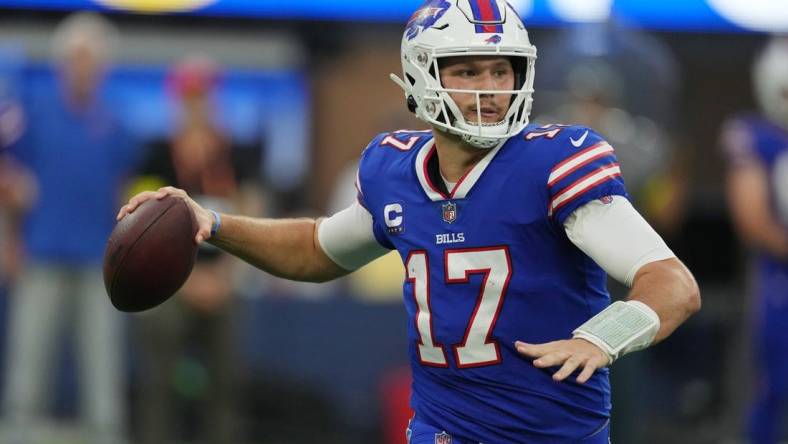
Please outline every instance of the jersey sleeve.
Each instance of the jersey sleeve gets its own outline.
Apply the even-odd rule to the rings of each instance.
[[[547,179],[549,203],[548,214],[555,218],[561,224],[578,208],[591,201],[605,197],[618,195],[628,197],[622,175],[620,166],[615,154],[614,148],[597,133],[589,128],[580,126],[573,126],[565,129],[554,142],[557,146],[557,155]]]
[[[378,217],[375,217],[376,211],[375,189],[378,187],[373,186],[374,181],[380,177],[383,173],[381,164],[373,159],[372,153],[374,149],[379,147],[381,142],[389,133],[381,133],[372,140],[362,152],[357,173],[355,184],[357,192],[357,202],[371,215],[372,223],[372,232],[380,245],[389,250],[395,249],[394,245],[389,241],[386,231]]]
[[[378,146],[384,135],[379,133],[365,148],[361,154],[358,168],[355,180],[355,185],[357,193],[357,202],[366,209],[371,212],[370,206],[367,201],[367,197],[363,191],[367,188],[361,185],[363,182],[367,182],[367,180],[362,180],[362,175],[365,178],[370,175],[369,160],[371,150]]]

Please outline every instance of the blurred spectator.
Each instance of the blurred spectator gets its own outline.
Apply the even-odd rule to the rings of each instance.
[[[780,437],[788,439],[784,428],[788,407],[788,333],[785,328],[788,323],[788,38],[775,38],[758,57],[753,69],[754,87],[762,114],[741,114],[730,119],[724,127],[722,134],[722,145],[729,163],[728,180],[728,197],[732,217],[741,239],[756,252],[751,271],[753,357],[755,365],[754,396],[749,412],[748,437],[751,444],[776,444]]]
[[[34,443],[46,416],[53,393],[47,383],[58,363],[63,328],[74,334],[80,393],[79,411],[89,443],[111,444],[124,441],[124,373],[120,318],[107,301],[102,278],[101,261],[106,240],[114,225],[114,217],[119,199],[119,186],[133,159],[133,147],[99,96],[99,88],[115,37],[114,27],[98,15],[84,13],[71,16],[59,25],[53,38],[53,54],[60,81],[32,92],[28,109],[30,126],[11,153],[30,170],[38,189],[37,197],[25,192],[23,205],[30,208],[24,218],[21,237],[27,259],[11,292],[6,380],[3,403],[9,435],[3,442],[26,444]]]
[[[18,275],[21,263],[21,250],[17,234],[20,212],[25,209],[25,204],[34,200],[35,185],[30,175],[4,152],[19,140],[26,124],[24,111],[19,98],[21,92],[19,82],[23,65],[23,59],[18,48],[0,46],[0,295],[5,291],[9,281]]]
[[[21,214],[29,209],[29,205],[36,199],[36,183],[28,171],[8,156],[0,152],[0,287],[10,284],[20,273],[24,259],[24,254],[18,234]]]
[[[140,442],[144,444],[162,444],[184,438],[180,425],[188,424],[188,432],[198,434],[200,443],[222,444],[237,442],[237,385],[239,381],[236,354],[234,303],[233,269],[238,263],[229,255],[205,243],[199,251],[197,262],[190,277],[174,299],[139,318],[140,341],[143,353],[141,396],[139,400]],[[207,58],[191,56],[178,63],[168,75],[167,85],[178,106],[180,120],[170,139],[152,142],[134,192],[169,185],[184,189],[202,204],[224,212],[250,212],[257,215],[261,211],[257,180],[259,160],[248,158],[259,154],[259,149],[235,146],[216,121],[214,96],[220,73],[215,63]],[[196,401],[199,418],[190,418],[185,412],[196,410],[184,407]]]
[[[35,200],[35,184],[29,173],[7,155],[5,151],[19,140],[25,126],[25,115],[18,97],[21,91],[19,83],[23,66],[20,49],[0,46],[0,310],[5,314],[8,287],[18,275],[23,261],[20,237],[18,236],[20,216],[26,208],[26,204]],[[5,350],[0,343],[0,353],[5,354]]]
[[[581,24],[565,31],[540,49],[551,56],[542,59],[536,88],[544,98],[536,103],[541,111],[537,121],[582,124],[598,129],[616,149],[628,189],[636,205],[663,236],[673,234],[683,221],[686,202],[686,183],[683,172],[676,168],[676,127],[678,78],[676,61],[664,43],[638,30],[626,29],[614,23]]]

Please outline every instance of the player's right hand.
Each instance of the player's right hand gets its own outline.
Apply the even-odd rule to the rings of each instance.
[[[169,186],[158,189],[158,191],[146,191],[138,194],[131,198],[127,204],[120,208],[119,212],[116,217],[117,222],[137,209],[140,205],[146,201],[153,199],[162,199],[167,196],[171,196],[183,199],[194,213],[198,228],[195,238],[195,243],[200,244],[211,237],[211,229],[214,219],[212,213],[202,207],[193,200],[188,195],[184,190]]]
[[[515,346],[518,352],[523,356],[533,360],[533,365],[538,368],[560,367],[553,374],[553,379],[557,382],[563,381],[578,369],[582,369],[576,379],[578,383],[585,384],[597,370],[610,364],[610,358],[602,349],[592,343],[580,338],[573,339],[561,340],[540,344],[530,344],[519,341],[515,342]]]

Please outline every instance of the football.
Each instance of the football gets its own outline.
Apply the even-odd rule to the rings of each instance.
[[[184,200],[169,196],[160,200],[152,199],[143,203],[132,213],[127,215],[117,224],[109,238],[104,258],[103,272],[106,290],[112,303],[118,310],[126,312],[139,312],[155,307],[170,298],[184,283],[190,274],[195,262],[198,248],[194,240],[198,228],[193,213]]]

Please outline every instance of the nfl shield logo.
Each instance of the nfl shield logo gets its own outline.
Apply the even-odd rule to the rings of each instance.
[[[444,432],[440,433],[436,433],[435,436],[435,444],[451,444],[452,442],[452,437],[448,433]]]
[[[449,202],[442,205],[442,216],[444,221],[448,223],[452,223],[456,220],[457,216],[457,207],[455,203]]]

